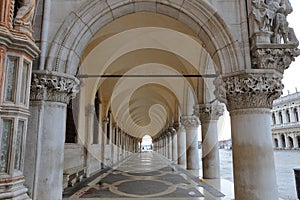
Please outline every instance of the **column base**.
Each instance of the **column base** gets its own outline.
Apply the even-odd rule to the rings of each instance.
[[[20,179],[16,178],[10,178],[0,179],[0,199],[15,200],[31,200],[27,193],[28,189],[24,186],[24,181],[25,183],[24,177]]]

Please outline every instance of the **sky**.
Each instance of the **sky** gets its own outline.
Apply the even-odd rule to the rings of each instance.
[[[288,94],[288,90],[291,93],[295,93],[295,88],[297,87],[299,92],[300,90],[300,56],[298,56],[295,61],[291,64],[290,68],[285,71],[284,73],[283,84],[285,85],[283,93],[284,96]],[[292,3],[293,9],[294,10],[290,15],[289,14],[287,19],[290,27],[294,28],[294,30],[299,41],[300,41],[300,21],[299,23],[300,17],[300,0],[290,0],[291,5]]]

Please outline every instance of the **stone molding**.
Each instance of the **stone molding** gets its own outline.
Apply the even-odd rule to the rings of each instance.
[[[56,102],[69,103],[70,99],[74,98],[78,91],[79,80],[73,76],[67,75],[66,74],[42,71],[33,71],[32,75],[31,86],[30,100],[35,101],[51,101]]]
[[[219,104],[201,104],[194,106],[195,114],[195,115],[199,117],[202,124],[203,123],[208,122],[212,120],[218,120],[220,116],[222,116],[224,112],[224,106]]]
[[[296,48],[294,48],[288,45],[260,45],[251,50],[252,56],[252,67],[255,69],[273,69],[277,70],[281,73],[283,73],[285,69],[288,69],[290,65],[294,60],[295,62],[295,57],[299,56],[300,54],[300,50]]]
[[[191,116],[181,116],[181,119],[180,120],[182,125],[186,128],[195,128],[199,127],[200,123],[200,121],[198,117],[194,115],[189,115]]]
[[[226,104],[229,111],[251,108],[272,108],[273,100],[278,98],[282,95],[283,85],[281,81],[282,80],[282,76],[273,72],[267,73],[265,69],[264,72],[254,73],[254,71],[246,73],[246,72],[229,76],[223,77],[219,76],[214,82],[216,89],[214,93],[218,100]]]

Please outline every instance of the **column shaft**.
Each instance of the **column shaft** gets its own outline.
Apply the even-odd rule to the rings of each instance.
[[[199,162],[198,143],[198,129],[200,122],[199,123],[199,118],[195,116],[182,116],[181,121],[181,122],[184,126],[186,131],[186,142],[187,156],[186,154],[187,160],[187,169],[190,170],[198,170],[199,168]]]
[[[186,166],[186,134],[185,130],[183,126],[181,126],[179,127],[178,138],[177,142],[178,144],[178,163],[179,165],[183,165]]]
[[[240,200],[249,200],[258,199],[262,200],[271,199],[278,199],[278,193],[277,189],[275,169],[273,151],[271,133],[271,126],[270,109],[250,109],[248,110],[231,112],[232,141],[233,143],[233,156],[235,195],[235,199]]]

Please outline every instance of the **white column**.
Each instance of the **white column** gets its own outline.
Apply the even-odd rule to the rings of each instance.
[[[85,146],[87,150],[86,153],[87,153],[85,159],[86,159],[85,161],[87,169],[86,172],[86,177],[89,177],[92,171],[92,163],[93,157],[91,154],[91,146],[93,142],[94,128],[94,119],[95,109],[94,105],[86,105],[85,110]]]
[[[190,170],[198,170],[199,168],[199,162],[198,143],[198,128],[200,124],[199,118],[193,115],[189,116],[182,116],[181,118],[181,122],[184,127],[185,127],[186,133],[186,142],[187,156],[186,154],[187,160],[187,169]]]
[[[203,178],[210,179],[220,179],[220,172],[219,153],[218,132],[218,128],[217,124],[219,117],[223,114],[224,110],[223,106],[218,104],[203,104],[195,106],[196,113],[200,115],[201,126],[202,132],[202,162]]]
[[[167,132],[168,144],[168,159],[171,160],[172,160],[173,145],[172,144],[172,133],[171,132]]]
[[[253,73],[243,73],[230,76],[215,80],[217,87],[215,94],[226,104],[231,116],[231,130],[233,148],[234,185],[235,197],[236,200],[278,200],[278,190],[276,182],[276,177],[272,142],[271,123],[271,113],[272,103],[274,99],[280,97],[282,88],[281,79],[281,75],[274,74],[272,70],[268,73],[266,69],[263,74],[253,70]]]
[[[105,147],[107,143],[107,125],[109,121],[109,118],[108,117],[104,117],[102,121],[102,127],[101,142],[101,158],[103,165],[106,164],[106,158],[105,153],[106,155],[105,148]]]
[[[31,194],[31,198],[35,200],[54,200],[52,199],[62,200],[63,178],[64,148],[66,121],[66,107],[78,82],[75,78],[62,74],[57,73],[53,74],[46,72],[37,72],[34,74],[35,80],[31,87],[31,98],[30,105],[31,117],[29,118],[28,131],[28,136],[26,145],[25,176],[26,185],[30,188]],[[58,82],[67,83],[71,84],[67,88],[63,85],[57,85]]]
[[[186,134],[185,129],[184,127],[180,125],[178,131],[178,141],[177,139],[178,146],[178,164],[181,165],[186,166]]]
[[[176,128],[175,130],[172,126],[170,131],[172,135],[172,148],[173,146],[172,151],[172,161],[174,161],[177,165],[178,155],[178,148],[177,133]]]

